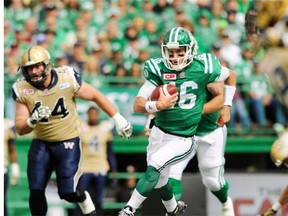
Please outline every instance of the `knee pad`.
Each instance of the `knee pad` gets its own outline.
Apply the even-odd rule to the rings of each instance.
[[[159,178],[159,179],[155,187],[156,188],[160,188],[166,185],[168,181],[170,168],[166,168],[162,170],[160,175]]]
[[[218,180],[210,176],[210,177],[203,178],[203,181],[202,179],[204,186],[205,184],[205,187],[211,191],[216,191],[220,189],[220,184]]]
[[[212,191],[216,191],[221,189],[225,183],[224,174],[224,170],[222,166],[218,166],[220,167],[216,167],[209,169],[200,169],[200,170],[202,177],[203,184],[204,184],[206,188]]]
[[[160,174],[154,167],[150,166],[148,166],[146,172],[145,176],[147,181],[150,182],[152,182],[159,179]]]
[[[86,196],[83,190],[81,190],[77,189],[76,192],[70,193],[59,193],[59,197],[62,199],[64,199],[69,202],[74,203],[79,202],[83,202],[86,198]]]

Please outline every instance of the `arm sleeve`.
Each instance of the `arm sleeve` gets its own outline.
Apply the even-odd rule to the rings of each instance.
[[[18,88],[16,82],[15,82],[12,87],[12,98],[16,101],[22,102],[20,95],[18,91]]]
[[[81,87],[82,84],[82,78],[80,74],[73,69],[74,73],[74,76],[77,82]]]
[[[16,101],[17,97],[15,92],[13,88],[12,89],[12,96],[15,101]]]
[[[226,80],[229,76],[229,69],[226,67],[221,67],[220,76],[214,81],[217,82],[221,82]]]
[[[140,96],[146,99],[147,100],[150,96],[153,91],[153,90],[157,87],[150,82],[146,80],[140,89],[137,96],[138,97]]]
[[[82,79],[81,74],[75,71],[74,68],[70,67],[71,66],[66,66],[65,71],[66,69],[73,80],[73,87],[74,93],[78,91],[80,88],[82,84]]]

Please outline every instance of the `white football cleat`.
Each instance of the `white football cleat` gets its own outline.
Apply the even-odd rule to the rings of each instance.
[[[134,216],[135,210],[130,206],[126,206],[119,212],[118,216]]]
[[[187,206],[183,201],[177,201],[177,205],[173,212],[166,213],[165,216],[177,216],[184,213]]]

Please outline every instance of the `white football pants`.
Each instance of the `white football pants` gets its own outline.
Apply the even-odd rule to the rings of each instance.
[[[227,133],[227,129],[225,125],[224,127],[220,127],[215,130],[204,136],[195,136],[196,143],[195,147],[190,155],[180,162],[176,164],[173,164],[170,168],[170,173],[169,177],[174,179],[181,180],[183,172],[189,162],[194,156],[196,153],[198,161],[198,165],[202,178],[203,183],[208,190],[213,191],[218,191],[225,185],[224,172],[225,159],[224,156],[226,143]]]
[[[194,142],[194,137],[186,137],[188,138],[173,135],[165,133],[158,128],[159,127],[154,126],[151,131],[149,138],[149,143],[147,147],[147,158],[146,158],[148,166],[152,166],[157,169],[160,173],[160,178],[155,188],[160,188],[167,184],[169,176],[170,168],[173,164],[188,160],[188,158],[191,158],[190,155],[194,150],[195,140]]]

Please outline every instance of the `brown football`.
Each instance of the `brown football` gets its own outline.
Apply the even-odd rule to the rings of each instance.
[[[176,86],[172,84],[164,84],[159,86],[155,89],[153,91],[150,97],[150,100],[153,101],[157,101],[159,98],[160,94],[159,90],[163,91],[164,95],[172,95],[178,91]]]

